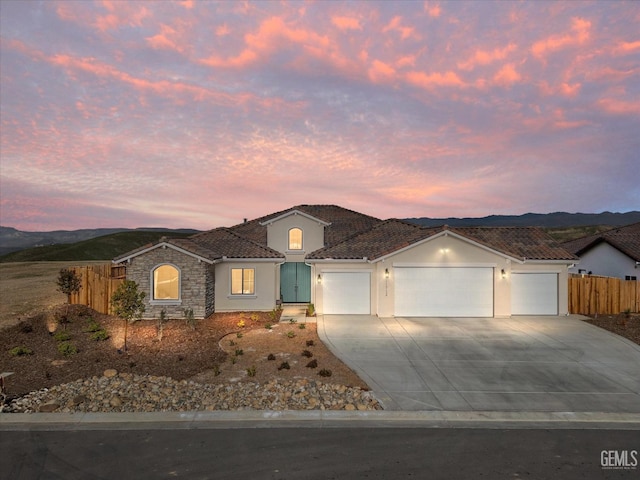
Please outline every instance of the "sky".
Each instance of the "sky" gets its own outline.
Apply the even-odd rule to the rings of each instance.
[[[477,217],[494,214],[624,211],[640,210],[640,2],[604,1],[423,1],[212,2],[208,1],[0,1],[0,225],[33,231],[106,227],[158,227],[208,229],[237,223],[301,204],[335,204],[380,218],[439,217]]]

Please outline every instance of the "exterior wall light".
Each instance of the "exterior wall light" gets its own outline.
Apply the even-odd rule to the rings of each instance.
[[[321,274],[318,274],[317,277],[317,283],[320,284],[322,283],[322,279]]]
[[[385,268],[385,272],[384,273],[385,279],[388,279],[390,275],[389,272],[388,268]]]
[[[506,278],[506,274],[505,269],[501,269],[501,276],[504,280]]]

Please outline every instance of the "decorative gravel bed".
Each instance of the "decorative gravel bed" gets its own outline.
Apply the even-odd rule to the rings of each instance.
[[[164,377],[118,373],[114,370],[106,370],[103,376],[72,382],[33,392],[12,401],[2,407],[0,411],[16,413],[51,412],[147,412],[170,411],[251,410],[376,410],[383,409],[371,392],[359,388],[300,379],[295,381],[273,380],[265,384],[246,382],[219,384],[202,384],[187,380],[177,381]]]

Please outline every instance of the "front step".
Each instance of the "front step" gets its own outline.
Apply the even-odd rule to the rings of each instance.
[[[285,304],[282,308],[282,313],[280,318],[280,322],[287,323],[314,323],[317,319],[314,317],[306,317],[307,304]]]

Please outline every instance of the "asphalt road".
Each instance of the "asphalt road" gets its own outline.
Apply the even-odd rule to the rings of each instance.
[[[273,428],[44,431],[40,430],[0,431],[0,478],[5,479],[147,479],[170,478],[209,479],[396,479],[400,478],[493,479],[543,479],[640,478],[640,465],[630,466],[634,461],[632,450],[640,451],[640,430],[493,429],[385,428]],[[601,467],[604,452],[604,460],[610,467],[624,459],[629,469],[606,469]]]

